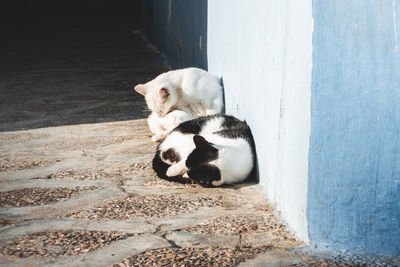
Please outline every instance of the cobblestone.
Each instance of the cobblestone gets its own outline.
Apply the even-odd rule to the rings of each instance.
[[[130,236],[133,236],[133,234],[93,231],[83,231],[63,230],[65,231],[43,232],[35,233],[23,236],[7,241],[6,243],[0,244],[0,255],[16,258],[45,257],[67,256],[80,254],[92,251],[108,245],[112,242],[124,239]]]
[[[62,160],[58,159],[36,159],[32,157],[31,159],[13,157],[15,158],[8,158],[0,159],[0,172],[13,171],[28,169],[30,169],[52,164],[56,162],[60,162]]]
[[[169,217],[184,213],[189,213],[204,207],[213,207],[219,205],[219,199],[207,197],[199,197],[183,198],[172,195],[165,196],[161,195],[149,195],[147,196],[140,196],[130,197],[114,200],[107,203],[101,204],[89,210],[75,211],[66,215],[66,217],[71,217],[79,219],[83,219],[96,220],[104,218],[123,220],[130,219],[138,217],[142,218],[163,217]]]
[[[64,188],[30,188],[18,190],[14,190],[6,192],[0,192],[0,207],[7,207],[14,206],[18,207],[25,206],[43,205],[58,201],[62,199],[69,198],[76,196],[90,190],[98,189],[98,186],[92,186],[88,187]]]
[[[177,266],[232,266],[249,259],[256,257],[256,255],[264,251],[272,249],[268,246],[262,246],[264,247],[253,248],[249,247],[225,248],[214,247],[198,248],[164,248],[156,250],[150,250],[127,259],[121,263],[113,265],[114,267],[135,266],[170,266],[174,264]]]

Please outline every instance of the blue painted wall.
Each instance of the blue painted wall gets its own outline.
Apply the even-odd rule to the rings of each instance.
[[[313,64],[311,110],[311,130],[309,160],[308,203],[307,210],[310,240],[317,245],[363,253],[368,253],[400,256],[400,19],[400,1],[394,0],[367,1],[363,0],[339,0],[331,1],[313,0],[314,29],[313,40]]]
[[[172,68],[197,67],[207,70],[207,0],[144,0],[144,14],[145,30],[147,35],[150,40],[166,57],[168,63]]]

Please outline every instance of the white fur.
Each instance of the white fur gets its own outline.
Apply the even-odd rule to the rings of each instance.
[[[163,118],[159,117],[154,111],[149,117],[147,122],[151,131],[156,134],[152,137],[153,142],[157,142],[163,139],[176,127],[181,123],[195,118],[188,113],[178,110],[176,110],[169,113]]]
[[[221,83],[218,77],[198,68],[184,68],[186,69],[175,70],[164,73],[158,76],[154,79],[145,84],[140,84],[135,87],[136,91],[144,95],[149,109],[153,112],[150,116],[148,122],[150,129],[156,136],[152,140],[157,141],[163,139],[165,136],[166,129],[172,130],[174,127],[163,121],[172,111],[177,110],[186,112],[189,115],[180,117],[180,122],[201,116],[203,116],[220,113],[223,107],[223,96]],[[163,91],[166,87],[168,94]]]
[[[215,160],[208,163],[219,168],[221,175],[221,180],[212,182],[214,186],[219,186],[223,184],[231,184],[240,182],[244,180],[250,173],[253,167],[253,156],[250,145],[247,141],[241,138],[233,139],[225,138],[218,135],[204,135],[203,137],[209,142],[213,143],[214,147],[218,149],[218,158]]]

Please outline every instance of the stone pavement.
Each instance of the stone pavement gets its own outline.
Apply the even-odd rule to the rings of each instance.
[[[205,188],[190,184],[185,185],[158,179],[150,167],[156,145],[151,140],[145,118],[148,114],[142,97],[132,92],[131,86],[149,79],[167,69],[160,59],[132,29],[107,25],[80,26],[72,29],[31,33],[27,32],[15,38],[14,45],[4,46],[0,71],[0,229],[0,266],[124,266],[128,265],[143,266],[230,266],[238,264],[242,266],[256,266],[319,265],[327,263],[291,249],[301,245],[278,221],[270,204],[262,198],[259,185],[245,184],[219,188]],[[24,38],[30,39],[28,48]]]

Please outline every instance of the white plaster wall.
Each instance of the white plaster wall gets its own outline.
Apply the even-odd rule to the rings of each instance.
[[[308,233],[306,216],[309,138],[310,128],[310,111],[312,56],[312,11],[311,0],[298,1],[282,0],[251,0],[247,1],[233,0],[208,0],[208,70],[223,77],[227,112],[247,121],[252,129],[257,147],[261,185],[265,194],[276,206],[283,220],[300,239],[308,242]]]

